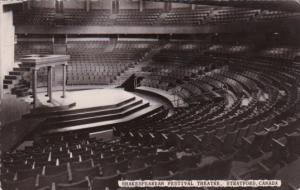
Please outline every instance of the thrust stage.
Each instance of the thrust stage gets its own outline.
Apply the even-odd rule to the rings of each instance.
[[[51,103],[46,95],[46,92],[37,93],[37,106],[31,113],[24,116],[24,118],[35,118],[42,117],[46,120],[40,124],[39,130],[43,133],[59,133],[80,130],[88,130],[92,132],[102,130],[106,130],[118,124],[128,122],[132,120],[152,114],[164,107],[160,104],[156,104],[135,94],[126,91],[121,88],[116,88],[112,89],[97,89],[66,92],[66,96],[62,99],[60,90],[52,93],[52,99]],[[29,96],[23,99],[29,103],[33,100]]]

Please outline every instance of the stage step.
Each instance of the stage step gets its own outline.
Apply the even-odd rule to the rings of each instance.
[[[9,75],[16,75],[20,76],[24,73],[23,72],[17,71],[11,71],[10,70]]]
[[[141,99],[137,100],[136,100],[122,106],[112,109],[108,109],[102,110],[104,109],[96,110],[88,110],[83,112],[77,113],[73,113],[61,115],[62,114],[53,116],[47,118],[47,121],[51,120],[60,121],[67,120],[78,119],[86,117],[92,117],[104,115],[110,114],[114,114],[122,112],[133,107],[143,103],[143,100]]]
[[[104,121],[112,120],[115,119],[119,119],[134,113],[150,106],[149,102],[145,102],[147,103],[141,103],[123,111],[119,113],[109,114],[97,116],[90,117],[92,116],[87,117],[83,116],[82,118],[72,119],[68,119],[60,121],[54,120],[56,119],[49,121],[49,120],[42,124],[43,127],[49,128],[54,129],[52,128],[57,128],[70,126],[86,124],[99,122]]]
[[[122,124],[133,121],[133,120],[142,118],[153,114],[161,110],[164,107],[161,105],[152,105],[138,111],[122,118],[113,119],[106,121],[95,122],[91,123],[74,125],[73,126],[56,128],[48,129],[42,131],[42,133],[47,134],[61,133],[73,131],[83,130],[87,130],[90,132],[92,132],[110,129],[114,126],[119,125],[117,124]]]
[[[74,109],[62,110],[54,110],[50,111],[49,109],[44,110],[43,108],[39,109],[40,108],[35,109],[32,113],[22,116],[26,118],[31,117],[41,117],[45,116],[49,117],[73,115],[86,113],[100,111],[110,111],[112,110],[131,103],[132,102],[136,101],[136,97],[133,97],[114,105],[104,106],[100,106],[92,107],[88,108],[76,109],[76,106]]]
[[[32,69],[29,67],[20,67],[18,68],[13,68],[13,71],[22,71],[20,72],[25,71],[29,71]]]
[[[21,76],[13,75],[6,75],[4,79],[13,80],[21,79]]]

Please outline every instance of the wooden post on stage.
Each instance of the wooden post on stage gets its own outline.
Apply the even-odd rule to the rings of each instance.
[[[32,88],[33,104],[33,108],[36,108],[37,106],[37,73],[38,69],[34,68],[32,71]]]
[[[37,72],[40,68],[44,68],[47,67],[48,69],[48,85],[47,92],[49,97],[49,101],[47,102],[52,102],[53,96],[52,98],[53,86],[53,79],[52,81],[53,74],[52,72],[54,67],[59,65],[63,65],[63,81],[62,98],[65,98],[66,94],[66,67],[71,56],[67,55],[29,55],[21,59],[22,64],[25,66],[33,68],[32,73],[32,83],[33,103],[33,108],[37,108]]]
[[[66,92],[65,94],[66,90],[66,66],[68,65],[64,64],[63,65],[63,83],[62,88],[63,86],[62,92],[63,90],[62,98],[65,98],[66,96]]]
[[[54,67],[50,66],[48,68],[48,86],[47,90],[48,88],[47,94],[49,98],[48,102],[52,102],[52,92],[53,84],[53,80],[52,75],[53,77],[53,71],[52,73],[53,69],[53,68]]]

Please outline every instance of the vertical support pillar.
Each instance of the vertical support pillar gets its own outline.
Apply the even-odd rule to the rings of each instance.
[[[63,64],[63,71],[62,69],[63,73],[63,85],[62,83],[63,90],[62,88],[63,91],[62,98],[65,98],[66,96],[66,64]]]
[[[86,8],[86,12],[89,12],[91,8],[91,1],[90,0],[86,0],[85,3],[86,3],[86,7],[84,8]]]
[[[139,11],[142,12],[144,11],[144,1],[143,0],[139,0]]]
[[[33,103],[33,108],[36,108],[37,106],[37,73],[38,69],[34,68],[32,71],[32,87]]]
[[[193,12],[196,8],[196,4],[191,4],[191,9]]]
[[[30,0],[26,1],[27,8],[26,6],[27,10],[31,10],[32,6],[31,7],[32,3],[31,0]]]
[[[48,84],[47,88],[48,86],[48,91],[47,93],[49,98],[48,102],[52,102],[52,95],[53,89],[52,91],[53,85],[53,77],[52,79],[53,75],[53,68],[54,67],[50,66],[48,68]]]

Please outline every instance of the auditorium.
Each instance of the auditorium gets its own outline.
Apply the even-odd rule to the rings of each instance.
[[[125,190],[129,189],[148,190],[217,190],[230,189],[253,190],[300,190],[300,184],[300,91],[300,13],[300,0],[0,0],[0,190]],[[178,185],[176,187],[164,186],[165,183]],[[135,187],[121,185],[141,184]]]

